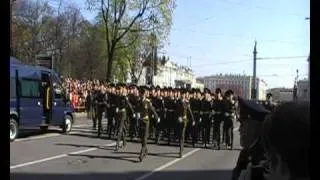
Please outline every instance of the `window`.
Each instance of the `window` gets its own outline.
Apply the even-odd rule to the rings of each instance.
[[[41,86],[40,81],[35,80],[31,80],[23,79],[21,81],[21,97],[30,98],[40,98],[41,90],[40,92]]]
[[[10,80],[10,98],[16,98],[16,79],[13,77],[11,77]]]

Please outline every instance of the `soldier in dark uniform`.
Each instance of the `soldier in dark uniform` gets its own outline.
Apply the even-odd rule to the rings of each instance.
[[[107,103],[107,98],[106,100],[105,92],[104,88],[100,87],[100,90],[96,92],[95,98],[96,112],[96,116],[95,120],[98,121],[98,137],[100,137],[102,130],[103,132],[102,125],[102,120],[103,112],[105,111],[105,107]]]
[[[165,101],[166,115],[166,120],[168,124],[167,131],[168,140],[168,144],[169,146],[172,139],[172,138],[171,134],[175,127],[176,121],[176,113],[175,115],[176,107],[176,101],[174,97],[174,92],[172,88],[168,88],[169,96]]]
[[[182,89],[181,94],[182,96],[177,103],[177,111],[179,127],[179,132],[178,130],[180,137],[179,135],[180,146],[179,157],[182,158],[182,153],[183,155],[185,137],[186,129],[189,119],[190,116],[192,118],[190,119],[193,123],[194,120],[193,115],[191,110],[189,101],[187,98],[188,94],[187,90]]]
[[[117,97],[115,93],[116,93],[116,89],[114,84],[110,84],[110,92],[108,94],[108,98],[107,117],[108,121],[107,128],[107,133],[110,140],[113,132],[114,132],[115,128],[115,123],[116,107]]]
[[[271,93],[268,93],[266,96],[266,100],[263,104],[266,109],[270,111],[273,111],[275,108],[275,103],[273,102],[273,98]]]
[[[130,140],[133,141],[133,138],[138,136],[138,124],[137,126],[138,120],[138,113],[137,108],[139,100],[140,97],[135,85],[132,85],[130,89],[131,89],[131,92],[128,97],[134,111],[134,115],[132,115],[129,127],[130,127],[129,132]],[[140,114],[139,115],[140,117]]]
[[[97,97],[99,93],[100,89],[100,87],[96,85],[94,85],[94,87],[92,95],[92,115],[93,129],[96,129],[98,111],[97,106],[98,108],[97,103]]]
[[[251,179],[264,179],[263,174],[265,172],[264,168],[261,163],[266,160],[262,142],[260,138],[262,128],[262,124],[265,118],[269,113],[264,107],[253,100],[246,100],[239,97],[238,101],[240,110],[240,114],[239,119],[240,123],[240,143],[243,148],[240,152],[236,166],[233,170],[232,175],[232,180],[238,180],[240,176],[241,172],[247,169],[251,164],[253,168],[251,170]]]
[[[180,136],[180,124],[177,120],[178,117],[176,113],[175,112],[174,124],[175,122],[174,127],[174,141],[177,142],[179,140]],[[175,88],[174,90],[174,94],[175,104],[177,104],[181,98],[181,95],[182,89]]]
[[[211,119],[213,107],[213,103],[212,105],[211,99],[210,90],[206,88],[205,90],[204,88],[205,97],[201,102],[201,108],[202,116],[201,114],[202,124],[202,133],[203,141],[205,148],[209,148],[206,146],[209,144],[210,138],[211,126],[212,128]]]
[[[140,92],[141,96],[141,100],[139,106],[139,111],[141,114],[140,135],[142,143],[141,141],[141,143],[142,145],[139,158],[140,162],[143,160],[148,153],[147,146],[147,142],[149,134],[150,116],[151,111],[156,118],[157,119],[159,118],[154,108],[150,99],[148,98],[149,94],[149,93],[146,87],[141,87]]]
[[[221,134],[221,123],[222,123],[224,118],[223,111],[224,106],[223,103],[223,99],[221,89],[217,88],[215,91],[216,96],[213,104],[214,104],[213,108],[214,112],[213,133],[213,137],[215,142],[215,146],[220,150]]]
[[[159,142],[161,135],[163,132],[165,125],[163,121],[162,121],[164,118],[164,101],[162,96],[161,98],[160,88],[158,85],[156,88],[156,94],[155,98],[152,99],[152,103],[159,117],[158,121],[156,123],[156,138],[155,140],[156,144]]]
[[[157,123],[157,119],[155,118],[153,114],[150,114],[150,124],[149,129],[150,127],[149,133],[150,137],[148,137],[155,140],[156,139],[155,136]],[[150,99],[154,107],[155,108],[156,108],[154,103],[155,103],[156,100],[157,102],[157,96],[156,91],[154,86],[151,86],[150,89],[149,95],[149,99]]]
[[[131,105],[127,96],[127,89],[125,85],[121,84],[120,87],[120,94],[117,103],[117,108],[119,109],[118,118],[117,120],[119,123],[118,135],[116,147],[116,151],[120,150],[119,149],[120,143],[121,138],[123,141],[123,147],[127,146],[126,145],[126,137],[127,131],[128,117],[129,113],[134,114],[134,111]]]
[[[199,123],[200,118],[201,102],[201,94],[200,90],[196,89],[198,90],[194,90],[193,97],[190,101],[191,110],[193,111],[193,115],[195,119],[194,120],[191,132],[192,140],[192,144],[194,148],[198,140],[198,134],[200,126],[200,121]]]
[[[192,143],[192,132],[192,131],[195,124],[195,122],[189,121],[188,122],[186,130],[186,141],[187,141],[191,140]],[[190,103],[190,107],[193,112],[193,109],[191,105],[193,103],[191,103],[193,100],[193,95],[195,91],[195,89],[188,89],[188,95],[187,99],[188,99]]]
[[[224,113],[225,117],[223,127],[225,135],[225,139],[226,145],[228,149],[232,149],[233,147],[233,123],[235,119],[236,115],[236,111],[235,102],[233,98],[233,91],[231,90],[229,90],[225,92],[225,98],[224,105],[225,105],[224,109]]]

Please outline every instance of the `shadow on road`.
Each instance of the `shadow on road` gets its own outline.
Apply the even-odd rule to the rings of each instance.
[[[117,160],[126,161],[134,163],[138,163],[139,162],[138,157],[139,156],[110,156],[100,155],[96,155],[80,154],[69,154],[69,156],[82,157],[86,157],[92,159],[98,158],[109,159]]]
[[[179,156],[178,150],[177,152],[161,153],[148,153],[148,156],[154,156],[161,157],[174,158],[178,158]],[[113,152],[116,154],[132,154],[137,155],[136,157],[140,156],[139,155],[139,152]]]
[[[136,172],[108,173],[100,173],[90,172],[74,174],[69,174],[65,173],[57,174],[50,173],[46,174],[42,173],[43,174],[33,173],[10,173],[10,179],[19,180],[38,180],[36,179],[55,180],[57,179],[62,180],[73,180],[71,179],[80,180],[92,179],[99,180],[104,180],[108,179],[113,180],[136,180],[140,177],[144,176],[146,174],[150,173],[150,171],[134,171]],[[231,179],[231,170],[188,170],[184,171],[160,171],[155,173],[148,177],[142,180],[160,180],[164,179],[169,180],[200,180],[198,179],[205,180],[227,180]]]
[[[57,129],[51,129],[47,130],[46,132],[44,132],[40,130],[24,130],[20,132],[18,139],[23,138],[27,138],[33,136],[42,135],[50,133],[62,133],[62,131]]]

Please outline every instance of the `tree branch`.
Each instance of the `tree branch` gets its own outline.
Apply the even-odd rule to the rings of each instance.
[[[145,0],[142,6],[142,9],[140,11],[134,18],[130,23],[127,29],[125,29],[123,33],[121,33],[119,37],[115,39],[115,41],[116,43],[123,38],[126,33],[127,35],[127,33],[129,30],[137,20],[138,18],[142,17],[142,16],[144,13],[146,9],[147,5],[149,1],[150,0]]]

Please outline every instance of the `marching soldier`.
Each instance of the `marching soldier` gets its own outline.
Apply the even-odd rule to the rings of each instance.
[[[167,127],[168,145],[170,145],[171,139],[172,138],[171,133],[173,129],[174,131],[176,119],[175,111],[176,109],[176,101],[174,97],[174,93],[172,88],[168,88],[169,96],[166,100],[165,98],[166,117]]]
[[[108,118],[107,130],[108,138],[111,139],[112,134],[115,130],[115,122],[116,108],[117,98],[116,93],[116,89],[114,84],[110,84],[110,93],[108,95],[108,101],[107,120]]]
[[[233,123],[235,119],[236,115],[236,109],[235,102],[233,98],[233,91],[231,90],[229,90],[225,92],[225,106],[224,111],[225,117],[223,127],[225,135],[225,140],[227,148],[228,149],[232,149],[233,147]]]
[[[156,136],[155,141],[157,145],[160,139],[162,133],[165,126],[164,127],[164,122],[162,121],[164,118],[164,101],[162,96],[161,98],[160,90],[160,86],[156,87],[155,97],[152,99],[152,103],[156,111],[159,116],[159,118],[157,122],[156,123]]]
[[[92,115],[93,127],[94,131],[96,129],[97,115],[98,115],[97,102],[96,100],[100,90],[99,91],[99,86],[95,85],[94,86],[92,96]]]
[[[182,90],[181,93],[182,97],[178,102],[177,106],[177,110],[179,130],[179,137],[180,145],[179,158],[182,158],[182,156],[184,148],[185,135],[187,124],[189,120],[188,116],[189,117],[191,117],[191,121],[194,122],[194,120],[192,112],[190,108],[190,104],[188,98],[187,100],[188,94],[188,93],[186,90]]]
[[[105,89],[102,87],[98,87],[99,91],[96,92],[95,100],[96,108],[96,116],[95,121],[98,121],[98,137],[100,137],[102,130],[103,132],[102,125],[102,120],[103,112],[105,111],[105,107],[107,103],[106,101],[107,101],[105,94]]]
[[[220,150],[221,134],[221,123],[222,123],[224,118],[223,111],[223,99],[221,91],[221,89],[217,88],[215,91],[216,97],[214,101],[214,108],[213,106],[214,111],[214,115],[213,130],[213,137],[216,143],[214,144],[217,146],[218,150]]]
[[[130,140],[133,141],[133,138],[138,136],[138,119],[140,118],[140,114],[138,114],[138,109],[137,111],[138,104],[140,99],[139,94],[135,85],[132,85],[131,88],[131,94],[129,96],[129,101],[131,104],[133,108],[135,114],[136,115],[132,116],[130,123],[130,128],[129,132]]]
[[[126,145],[127,124],[129,112],[134,115],[134,112],[132,107],[127,96],[127,90],[124,84],[119,86],[120,90],[120,94],[118,98],[118,102],[117,107],[119,109],[118,118],[119,125],[118,130],[118,135],[116,147],[116,151],[120,150],[119,149],[120,143],[121,138],[123,141],[123,147],[127,146]]]
[[[158,123],[156,118],[155,118],[153,114],[150,114],[150,125],[149,129],[150,128],[149,132],[150,137],[149,138],[156,140],[155,136],[156,132],[155,133],[157,124]],[[155,109],[159,108],[160,109],[159,107],[156,107],[155,103],[157,100],[157,94],[155,89],[152,85],[150,88],[151,92],[150,90],[149,100],[150,99],[152,104]]]
[[[192,144],[194,148],[197,142],[199,137],[198,133],[200,128],[200,121],[201,115],[200,117],[201,103],[201,93],[199,89],[195,90],[194,93],[193,99],[190,100],[190,102],[191,110],[193,111],[193,115],[195,119],[194,124],[194,126],[192,126],[192,133],[191,131],[192,137]]]
[[[266,96],[266,100],[263,105],[264,105],[264,107],[268,110],[272,112],[275,108],[275,103],[273,102],[273,98],[271,93],[268,93]]]
[[[148,153],[147,146],[147,142],[149,134],[150,117],[150,113],[153,113],[157,120],[159,118],[148,96],[149,96],[149,93],[145,86],[140,89],[140,93],[142,97],[139,108],[139,112],[141,113],[141,120],[140,131],[141,143],[142,145],[139,157],[140,162],[142,162],[142,161]]]
[[[212,114],[213,106],[211,99],[210,90],[206,88],[205,90],[204,88],[205,97],[201,102],[201,109],[202,113],[201,117],[202,121],[202,135],[205,148],[209,148],[206,146],[208,145],[210,140],[211,124],[211,118]]]

